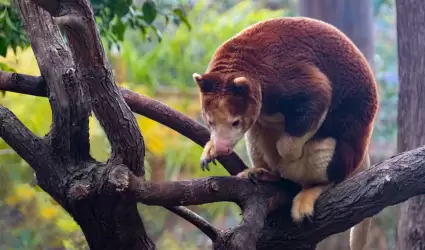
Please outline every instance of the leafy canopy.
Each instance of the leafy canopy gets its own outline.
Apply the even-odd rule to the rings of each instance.
[[[170,21],[177,25],[184,23],[187,28],[191,30],[191,26],[182,8],[176,7],[176,3],[172,4],[163,3],[161,1],[144,0],[134,4],[132,0],[91,0],[92,7],[94,12],[101,36],[105,38],[110,49],[111,45],[116,45],[124,39],[124,33],[128,28],[139,31],[142,39],[151,39],[153,33],[160,42],[162,37],[160,29],[166,27]],[[13,5],[11,0],[0,0],[0,56],[5,57],[9,46],[13,49],[15,54],[18,47],[24,48],[29,46],[29,42],[23,29],[20,17]],[[0,69],[6,70],[4,65],[0,65]]]

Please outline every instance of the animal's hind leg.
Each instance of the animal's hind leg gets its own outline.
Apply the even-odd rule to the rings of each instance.
[[[314,211],[314,206],[316,201],[319,197],[323,191],[325,191],[328,187],[328,185],[318,185],[311,187],[302,189],[302,191],[296,195],[293,201],[292,205],[291,214],[294,221],[298,222],[302,221],[305,217],[309,217],[313,215]]]
[[[298,178],[299,178],[298,182],[302,182],[304,187],[300,193],[294,198],[291,212],[293,220],[297,222],[301,221],[304,217],[312,216],[314,211],[314,206],[316,201],[322,192],[328,188],[327,168],[332,160],[333,158],[336,146],[336,140],[332,138],[324,138],[326,139],[312,140],[306,144],[302,159],[297,162],[295,166],[290,166],[295,170],[303,168],[303,170]]]

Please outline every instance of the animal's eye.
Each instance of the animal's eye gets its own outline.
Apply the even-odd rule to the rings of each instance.
[[[211,125],[212,127],[213,123],[211,120],[210,120],[208,121],[209,125]]]
[[[241,123],[239,122],[241,121],[237,120],[233,122],[232,125],[233,127],[234,125],[234,127],[239,125]]]

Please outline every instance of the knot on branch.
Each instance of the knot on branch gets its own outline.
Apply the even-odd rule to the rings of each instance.
[[[110,187],[114,191],[122,192],[128,189],[130,180],[130,171],[125,165],[121,164],[120,165],[114,166],[111,169],[108,174],[108,176],[107,180]]]
[[[218,192],[219,190],[219,186],[217,182],[212,178],[211,178],[207,181],[208,185],[208,190],[211,192]]]
[[[90,182],[86,180],[81,180],[76,182],[69,188],[68,195],[71,200],[75,201],[82,200],[87,197],[88,197],[91,192],[91,187],[92,189]]]

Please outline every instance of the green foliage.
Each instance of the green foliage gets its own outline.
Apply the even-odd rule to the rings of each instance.
[[[0,56],[6,56],[7,50],[9,46],[16,51],[16,47],[24,47],[28,45],[28,41],[21,25],[21,21],[19,16],[15,9],[11,5],[8,0],[0,0]]]
[[[157,2],[161,3],[161,1],[146,0],[139,4],[134,4],[132,0],[125,0],[121,1],[111,0],[91,0],[92,7],[95,14],[101,36],[105,38],[110,49],[114,45],[119,46],[119,43],[123,41],[126,30],[132,29],[142,34],[141,39],[151,39],[153,33],[161,42],[162,35],[160,30],[164,28],[171,20],[176,24],[183,22],[188,29],[192,28],[182,9],[172,5],[157,4]],[[5,56],[9,45],[16,53],[16,48],[20,47],[24,48],[28,46],[29,42],[24,31],[19,14],[14,6],[12,5],[10,0],[0,0],[0,56]]]
[[[134,32],[130,32],[128,40],[124,41],[122,48],[122,57],[125,62],[125,67],[128,67],[129,80],[133,82],[139,82],[153,89],[165,86],[176,86],[182,89],[193,86],[192,73],[205,71],[204,70],[216,48],[223,42],[228,39],[247,26],[255,23],[261,20],[282,16],[286,13],[282,10],[273,11],[259,8],[253,1],[241,1],[231,8],[224,11],[218,10],[221,3],[208,4],[207,1],[198,1],[197,3],[189,13],[188,18],[192,23],[196,23],[196,27],[190,31],[181,27],[170,26],[166,31],[165,39],[162,43],[152,47],[149,43],[141,45],[136,41]]]
[[[161,1],[156,1],[146,0],[139,4],[135,4],[132,0],[119,1],[111,0],[91,0],[92,5],[101,35],[107,39],[108,46],[117,45],[124,40],[124,35],[127,29],[132,29],[142,36],[139,38],[151,40],[152,34],[156,37],[158,41],[162,41],[162,36],[161,29],[165,28],[169,23],[170,18],[174,24],[184,23],[186,27],[190,30],[191,26],[182,9],[175,6],[177,4],[171,5],[167,5],[161,4]]]

